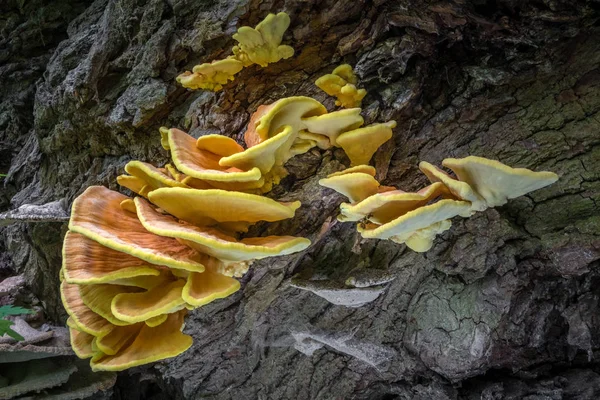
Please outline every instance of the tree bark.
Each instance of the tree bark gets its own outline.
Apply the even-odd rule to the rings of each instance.
[[[188,316],[185,331],[194,337],[194,347],[175,359],[120,373],[113,398],[376,399],[596,399],[600,394],[600,288],[600,2],[593,0],[438,0],[339,0],[335,1],[153,0],[10,0],[0,4],[0,173],[9,173],[0,192],[0,212],[63,199],[68,204],[89,185],[98,184],[118,190],[115,178],[131,158],[161,165],[169,160],[160,145],[159,126],[179,127],[195,136],[216,132],[241,140],[250,115],[257,107],[294,94],[314,97],[333,111],[334,102],[313,84],[316,79],[344,61],[353,65],[367,94],[362,106],[366,123],[397,120],[393,139],[377,152],[373,160],[383,184],[414,191],[428,183],[417,167],[419,160],[438,164],[446,157],[485,156],[512,166],[559,173],[558,183],[467,219],[455,218],[451,229],[439,237],[431,251],[420,255],[390,241],[362,240],[353,223],[335,222],[342,197],[316,184],[319,179],[350,164],[343,151],[311,151],[288,162],[289,176],[268,195],[281,200],[301,200],[295,219],[257,227],[254,233],[307,236],[314,244],[304,253],[254,262],[237,294],[196,310]],[[295,48],[295,56],[264,68],[248,67],[220,92],[186,91],[174,81],[175,76],[194,65],[227,56],[235,43],[230,36],[242,25],[255,26],[268,12],[286,11],[293,20],[283,42]],[[0,229],[0,270],[24,273],[31,290],[41,299],[50,318],[65,321],[58,291],[58,274],[64,222],[19,222]],[[373,269],[393,277],[376,300],[357,308],[332,304],[313,293],[290,286],[292,276],[322,279],[336,287],[358,267]]]

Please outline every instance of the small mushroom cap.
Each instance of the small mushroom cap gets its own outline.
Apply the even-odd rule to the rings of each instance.
[[[111,249],[128,254],[143,260],[151,264],[164,265],[174,268],[190,270],[200,272],[204,270],[202,264],[196,261],[197,253],[173,239],[156,236],[145,229],[134,214],[120,208],[120,203],[128,197],[100,186],[92,186],[87,189],[74,201],[69,226],[70,230],[81,234]],[[161,190],[189,190],[193,189],[171,188],[158,189]]]
[[[170,129],[168,135],[169,145],[173,161],[177,169],[189,176],[199,179],[232,182],[232,181],[241,182],[255,181],[261,178],[261,173],[258,168],[254,168],[248,171],[243,171],[236,168],[224,168],[219,165],[220,155],[196,147],[196,139],[181,130],[175,129]]]
[[[179,75],[176,79],[182,86],[191,89],[205,89],[215,91],[221,90],[226,83],[234,80],[234,75],[243,69],[243,63],[233,58],[229,58],[221,60],[217,60],[210,63],[204,63],[200,65],[196,65],[193,69],[193,73],[187,71]]]
[[[118,371],[172,357],[176,356],[184,352],[191,346],[193,341],[191,337],[182,333],[181,330],[183,324],[184,312],[170,314],[167,320],[162,324],[156,327],[149,327],[144,323],[140,331],[131,344],[123,348],[115,355],[98,355],[93,357],[90,363],[93,371]]]
[[[462,201],[451,200],[441,200],[433,204],[421,207],[407,213],[383,225],[373,227],[369,226],[365,228],[359,226],[358,229],[364,238],[369,238],[388,239],[414,232],[420,229],[427,228],[432,225],[459,215],[464,215],[470,211],[471,207],[471,203]]]
[[[239,290],[240,284],[236,279],[208,270],[202,273],[191,273],[188,278],[186,284],[183,289],[182,296],[185,301],[192,306],[199,307],[207,304],[215,300],[227,297]]]
[[[462,182],[451,177],[447,173],[428,162],[423,161],[419,163],[419,168],[427,177],[432,183],[439,182],[443,183],[457,199],[468,201],[472,203],[472,211],[483,211],[488,207],[483,198],[477,194],[467,182]]]
[[[365,89],[356,89],[357,78],[350,65],[345,64],[334,69],[333,73],[324,75],[319,78],[315,81],[316,86],[331,96],[335,96],[337,99],[335,103],[337,105],[345,108],[360,107],[361,102],[367,93]]]
[[[147,197],[148,193],[152,188],[148,186],[147,182],[140,178],[135,176],[125,175],[119,175],[117,178],[117,183],[121,186],[126,188],[137,194],[142,196]]]
[[[60,285],[61,300],[65,309],[80,330],[91,335],[98,337],[102,337],[109,333],[115,327],[109,321],[97,314],[84,304],[80,294],[78,285],[70,284],[64,281]]]
[[[161,136],[161,146],[166,150],[170,150],[169,144],[168,141],[168,134],[169,128],[163,126],[159,128],[159,132]]]
[[[223,157],[225,157],[244,151],[244,148],[240,145],[233,139],[226,136],[215,134],[209,134],[201,137],[197,139],[196,143],[196,147],[201,150],[205,150]]]
[[[308,131],[314,133],[323,135],[328,137],[332,146],[338,146],[337,141],[337,137],[344,132],[358,128],[363,124],[364,120],[360,114],[361,110],[360,108],[349,108],[317,116],[303,118],[302,121]]]
[[[306,248],[310,243],[309,239],[286,236],[272,236],[261,238],[249,238],[238,241],[233,238],[222,233],[215,229],[190,225],[181,223],[171,216],[158,213],[147,201],[139,197],[135,199],[140,220],[148,230],[162,236],[178,238],[182,242],[203,253],[222,260],[233,261],[243,261],[262,258],[277,255],[285,255],[300,251]]]
[[[107,355],[114,355],[118,353],[120,349],[129,344],[139,333],[144,323],[137,323],[135,324],[115,327],[108,335],[96,339],[95,343],[99,351]]]
[[[151,192],[150,201],[164,210],[178,218],[196,225],[203,226],[226,222],[238,222],[243,221],[253,223],[260,221],[273,222],[293,217],[296,211],[301,205],[299,201],[284,203],[262,196],[244,193],[226,191],[217,189],[203,190],[172,188],[164,188]]]
[[[187,177],[182,181],[192,188],[197,189],[218,189],[230,191],[234,191],[252,193],[256,194],[265,183],[264,177],[262,177],[258,180],[249,182],[223,182],[207,180],[201,180],[191,177]]]
[[[276,15],[270,14],[254,28],[244,26],[239,28],[237,33],[233,35],[233,39],[240,43],[232,49],[236,58],[240,59],[247,66],[254,63],[264,67],[271,63],[277,62],[282,59],[286,59],[290,57],[294,54],[294,50],[289,46],[281,45],[282,38],[290,23],[290,17],[285,13],[281,12]]]
[[[433,224],[428,227],[420,229],[412,233],[392,238],[392,240],[398,243],[405,243],[407,247],[416,252],[425,252],[431,249],[436,235],[443,233],[451,227],[451,220],[444,220]]]
[[[310,132],[305,130],[298,131],[298,138],[304,140],[309,140],[314,142],[314,145],[324,150],[329,149],[331,146],[330,140],[327,136]]]
[[[368,164],[373,155],[382,144],[389,140],[392,136],[392,129],[396,127],[396,121],[391,121],[381,124],[373,124],[365,127],[342,133],[337,139],[338,145],[342,147],[350,159],[352,166],[366,164]]]
[[[94,312],[104,318],[112,324],[116,326],[123,326],[131,323],[120,319],[113,314],[111,308],[111,303],[116,296],[126,293],[137,293],[142,291],[142,289],[137,287],[108,284],[98,284],[94,285],[80,285],[79,288],[80,295],[85,305],[91,309]]]
[[[280,132],[285,125],[291,126],[296,136],[298,131],[305,128],[301,119],[320,115],[328,113],[326,108],[318,101],[309,97],[301,96],[295,96],[281,99],[272,104],[269,108],[261,109],[264,113],[259,119],[255,130],[259,137],[260,141],[264,141]]]
[[[147,185],[150,186],[151,190],[163,187],[186,187],[186,185],[168,176],[166,173],[150,164],[139,161],[129,161],[125,167],[125,171],[131,175],[140,179]]]
[[[62,257],[62,266],[65,279],[68,283],[87,284],[94,284],[111,282],[118,279],[129,278],[141,276],[158,276],[160,272],[159,267],[154,266],[138,258],[113,250],[78,233],[68,231],[63,242]]]
[[[162,314],[174,312],[181,308],[185,302],[182,298],[182,290],[185,284],[185,280],[177,280],[156,287],[145,292],[117,294],[112,300],[110,307],[113,314],[121,320],[130,323],[142,322]]]
[[[380,185],[378,181],[374,177],[367,173],[357,172],[338,175],[331,175],[326,178],[319,180],[320,185],[334,190],[348,198],[351,203],[357,203],[377,193]]]
[[[447,158],[441,164],[455,172],[459,180],[468,183],[485,201],[490,208],[503,205],[509,200],[524,195],[552,184],[558,180],[558,175],[549,171],[536,172],[523,168],[512,168],[498,161],[474,156],[470,156],[462,159]]]
[[[440,196],[446,196],[449,194],[448,190],[443,184],[438,182],[424,188],[415,193],[409,193],[399,190],[377,193],[354,205],[344,203],[340,204],[341,216],[337,218],[343,221],[359,221],[366,218],[375,223],[380,224],[384,224],[393,220],[407,213],[425,205]]]
[[[73,350],[78,357],[82,359],[91,358],[94,354],[92,347],[92,342],[96,337],[89,334],[74,328],[70,326],[69,329],[71,346]]]
[[[353,167],[347,168],[341,171],[336,172],[329,175],[328,174],[328,178],[336,176],[339,176],[354,173],[363,173],[373,176],[371,177],[375,177],[376,173],[376,169],[373,167],[369,165],[358,165]],[[396,190],[395,188],[392,190]]]
[[[167,320],[169,314],[162,314],[151,318],[144,321],[146,325],[150,327],[154,327],[159,325],[163,323]]]
[[[259,168],[262,174],[266,174],[273,169],[274,165],[283,165],[291,156],[290,152],[295,139],[296,135],[292,127],[287,125],[277,134],[249,148],[244,151],[221,159],[218,163],[223,167],[235,167],[244,170],[248,170],[254,168]]]
[[[346,81],[351,84],[357,84],[358,80],[356,74],[355,74],[351,65],[347,64],[343,64],[333,69],[332,74],[336,75],[342,78]]]

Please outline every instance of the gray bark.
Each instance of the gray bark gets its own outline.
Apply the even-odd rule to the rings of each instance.
[[[114,392],[115,398],[406,399],[594,399],[600,397],[600,314],[599,310],[600,254],[600,3],[593,0],[317,1],[172,0],[12,1],[0,3],[0,173],[9,173],[0,192],[0,212],[66,199],[67,204],[92,183],[118,189],[115,178],[128,160],[137,159],[162,166],[168,159],[160,145],[159,126],[179,127],[196,136],[217,132],[240,140],[251,113],[260,105],[291,95],[310,95],[333,109],[333,101],[314,85],[315,79],[343,62],[353,64],[368,95],[362,103],[366,122],[397,120],[394,138],[374,156],[382,183],[413,191],[427,184],[416,165],[423,160],[438,164],[443,158],[478,155],[499,160],[509,165],[559,173],[558,183],[467,219],[454,219],[452,228],[438,238],[432,250],[420,255],[389,241],[362,240],[353,224],[334,222],[341,196],[317,185],[317,180],[349,163],[342,151],[312,151],[288,162],[289,176],[268,195],[281,200],[300,200],[303,204],[293,220],[257,227],[253,233],[308,236],[314,244],[303,254],[257,261],[243,279],[241,292],[190,313],[185,331],[194,337],[194,347],[175,359],[121,373]],[[287,11],[293,22],[283,41],[296,49],[295,57],[263,68],[247,68],[219,93],[186,91],[174,82],[175,75],[197,64],[229,55],[236,27],[257,24],[268,12]],[[50,319],[65,320],[58,292],[61,239],[66,229],[64,222],[20,222],[0,229],[0,272],[23,273],[32,291],[42,300]],[[381,292],[374,301],[356,308],[333,303],[292,283],[292,276],[305,283],[317,278],[335,290],[359,267],[373,269],[392,277],[374,286]],[[352,297],[365,288],[357,287],[334,295]]]

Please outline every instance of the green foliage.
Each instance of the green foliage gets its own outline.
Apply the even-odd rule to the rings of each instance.
[[[0,319],[0,337],[6,334],[16,340],[21,341],[25,339],[22,336],[10,328],[15,323],[4,319]],[[31,314],[35,311],[19,307],[11,306],[10,304],[5,306],[0,306],[0,318],[3,318],[10,315]]]

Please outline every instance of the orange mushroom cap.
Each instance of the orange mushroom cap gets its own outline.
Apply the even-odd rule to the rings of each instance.
[[[238,241],[233,238],[222,233],[215,229],[179,223],[174,217],[158,213],[147,201],[139,197],[135,199],[138,212],[138,216],[140,220],[148,230],[162,236],[173,237],[194,248],[201,252],[222,260],[233,261],[241,261],[264,258],[269,256],[290,254],[305,249],[310,243],[309,239],[286,236],[273,236],[257,238],[249,238]]]
[[[192,337],[185,335],[181,332],[185,311],[170,314],[168,318],[164,323],[154,327],[150,327],[143,323],[138,335],[130,344],[121,348],[115,355],[110,355],[100,354],[93,357],[90,363],[93,371],[119,371],[133,367],[176,356],[187,350],[192,344]]]
[[[164,265],[174,268],[183,269],[200,272],[204,270],[202,264],[196,261],[197,253],[173,239],[161,237],[148,232],[138,220],[136,215],[122,209],[119,204],[128,197],[100,186],[92,186],[87,189],[74,201],[69,226],[70,230],[81,234],[105,246],[117,251],[123,252],[153,264]],[[179,188],[165,188],[169,189],[192,190]]]
[[[70,284],[64,281],[60,285],[61,300],[65,309],[80,330],[93,336],[100,337],[107,335],[115,326],[93,311],[84,304],[80,294],[78,285]]]
[[[129,278],[141,276],[159,276],[160,268],[128,254],[116,251],[78,233],[68,231],[63,242],[62,256],[62,267],[65,279],[68,283],[87,284],[107,283],[119,279]]]
[[[259,180],[261,176],[261,171],[257,168],[245,171],[235,168],[225,168],[219,165],[219,161],[223,156],[211,152],[205,149],[199,149],[196,145],[197,140],[183,131],[176,129],[169,129],[168,134],[169,145],[173,161],[177,169],[189,176],[200,179],[229,182],[246,182]]]

